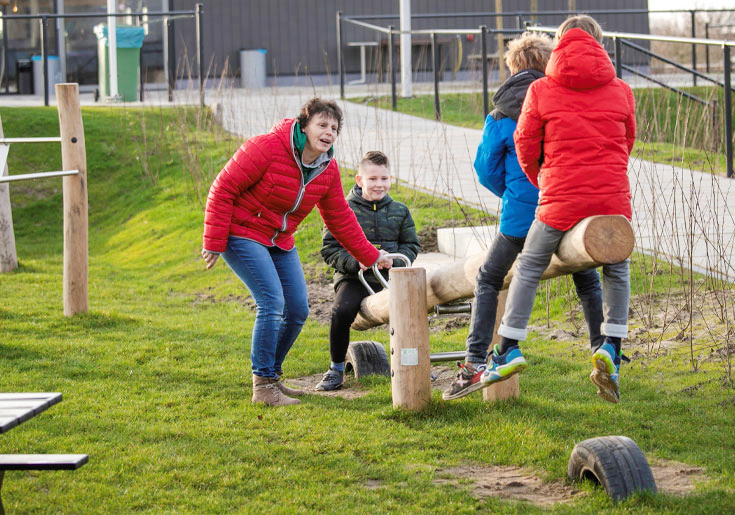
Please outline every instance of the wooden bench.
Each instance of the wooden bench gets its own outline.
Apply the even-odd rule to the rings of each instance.
[[[6,432],[37,415],[62,400],[62,395],[58,393],[0,393],[0,433]],[[1,491],[6,470],[75,470],[88,462],[88,456],[84,454],[0,454],[0,515],[5,513],[2,503]]]
[[[0,515],[4,515],[5,513],[2,502],[2,489],[5,472],[7,470],[75,470],[82,466],[88,462],[88,456],[84,454],[6,454],[0,456]]]

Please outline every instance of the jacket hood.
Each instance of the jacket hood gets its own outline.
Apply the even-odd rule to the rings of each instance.
[[[574,89],[590,89],[606,84],[615,78],[615,70],[609,56],[602,46],[589,34],[578,28],[574,28],[565,33],[552,53],[546,68],[546,75],[556,82],[566,87]]]
[[[375,205],[379,209],[392,202],[392,199],[388,193],[380,200],[376,202],[370,201],[366,199],[362,196],[362,189],[358,185],[354,185],[352,189],[348,194],[346,198],[347,202],[355,202],[362,205],[366,206],[372,210],[372,206]]]
[[[491,114],[496,120],[503,117],[507,117],[517,121],[520,114],[521,108],[529,85],[535,80],[544,76],[544,74],[536,70],[528,69],[519,72],[512,76],[506,81],[502,85],[492,98],[494,108]]]

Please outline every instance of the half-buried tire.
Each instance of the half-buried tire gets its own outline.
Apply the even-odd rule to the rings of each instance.
[[[379,342],[371,341],[356,341],[349,344],[344,371],[348,372],[352,371],[357,379],[364,376],[371,375],[389,375],[390,371],[388,356],[383,346]]]
[[[633,440],[624,436],[605,436],[585,440],[577,444],[572,451],[568,464],[567,474],[572,481],[589,479],[598,483],[602,486],[610,497],[616,501],[621,501],[635,492],[642,491],[656,492],[656,485],[650,467],[644,454]]]

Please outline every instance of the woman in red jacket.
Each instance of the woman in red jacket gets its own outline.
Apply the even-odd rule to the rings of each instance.
[[[365,267],[377,263],[380,268],[390,268],[391,264],[367,239],[345,199],[337,164],[333,157],[333,144],[342,126],[342,112],[335,102],[314,98],[305,104],[297,118],[282,120],[267,134],[251,138],[241,146],[214,180],[209,192],[205,211],[202,255],[209,270],[220,255],[251,292],[258,308],[252,334],[251,357],[253,376],[253,401],[273,405],[299,404],[299,400],[287,396],[303,393],[286,387],[280,380],[282,363],[299,334],[308,314],[308,302],[305,281],[293,235],[300,222],[317,206],[328,229],[347,250]]]

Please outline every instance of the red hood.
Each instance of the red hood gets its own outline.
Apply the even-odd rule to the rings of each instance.
[[[607,53],[601,45],[589,34],[578,28],[574,28],[565,33],[552,53],[546,68],[546,75],[556,82],[566,87],[576,89],[590,89],[606,84],[615,78],[615,70]]]
[[[270,132],[277,135],[279,139],[282,143],[287,150],[288,148],[288,153],[291,154],[292,146],[291,137],[292,139],[292,127],[296,120],[294,119],[283,119],[275,124],[271,129]]]

